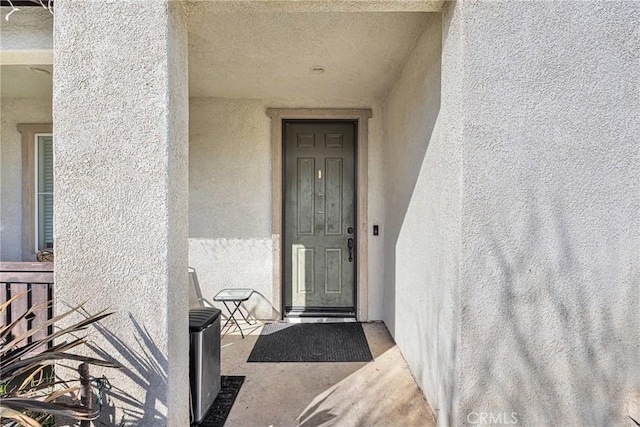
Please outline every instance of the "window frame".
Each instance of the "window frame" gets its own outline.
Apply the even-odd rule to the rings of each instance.
[[[33,191],[34,197],[34,242],[35,254],[40,249],[54,250],[51,248],[40,247],[39,241],[40,239],[41,227],[45,227],[45,225],[39,223],[40,219],[40,182],[39,176],[40,166],[39,137],[51,137],[53,142],[53,133],[49,132],[50,133],[35,133],[33,142],[34,148],[34,187]],[[51,194],[53,195],[53,189]]]
[[[29,123],[27,124],[19,124],[17,128],[22,135],[22,245],[23,259],[26,261],[32,261],[36,260],[38,231],[37,217],[36,213],[37,205],[37,199],[36,195],[37,187],[36,148],[38,136],[53,135],[53,125],[50,123]]]

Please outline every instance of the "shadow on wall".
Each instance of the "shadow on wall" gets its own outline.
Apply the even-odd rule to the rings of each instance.
[[[255,291],[252,295],[249,300],[242,305],[243,309],[247,310],[252,318],[263,321],[275,321],[279,320],[281,316],[279,311],[271,305],[271,302],[263,295],[259,292]],[[264,315],[267,310],[270,310],[271,314],[267,316]]]
[[[153,390],[166,390],[168,361],[165,356],[156,345],[151,338],[145,327],[141,325],[129,314],[130,319],[136,332],[136,339],[139,348],[132,348],[113,333],[100,325],[96,325],[96,329],[112,346],[116,353],[110,353],[89,343],[88,347],[98,355],[106,360],[117,362],[130,368],[122,370],[122,373],[146,392],[143,396],[135,396],[118,387],[115,383],[110,383],[111,389],[103,392],[103,405],[100,411],[100,418],[94,422],[98,425],[120,426],[129,425],[160,425],[166,423],[166,416],[158,411],[157,407],[167,407],[166,397],[162,394],[156,395]],[[123,409],[122,419],[116,420],[116,408],[112,397],[127,406]]]
[[[441,62],[442,50],[440,41],[441,33],[440,17],[435,14],[429,14],[425,29],[418,39],[401,72],[391,87],[384,101],[385,111],[384,178],[385,186],[385,221],[386,229],[384,233],[385,272],[384,319],[391,333],[395,336],[396,258],[395,249],[403,222],[412,199],[415,189],[440,112],[441,94]]]
[[[280,313],[263,294],[255,290],[250,298],[242,304],[242,310],[248,312],[251,318],[265,321],[274,321],[280,319]],[[190,283],[189,290],[189,307],[193,308],[209,306],[221,309],[223,318],[227,319],[229,314],[222,303],[214,303],[209,299],[204,297],[195,268],[189,267],[189,279]],[[270,315],[264,315],[270,311]]]
[[[277,318],[277,314],[269,299],[273,291],[272,282],[273,268],[272,264],[273,252],[273,244],[271,239],[236,239],[218,238],[214,239],[196,238],[189,238],[189,263],[197,272],[201,293],[214,307],[223,308],[223,306],[212,302],[214,296],[224,288],[251,288],[262,296],[255,295],[243,305],[255,318],[269,320]]]
[[[527,223],[518,231],[515,226],[498,228],[485,223],[486,242],[475,243],[474,248],[485,247],[476,269],[490,276],[491,286],[479,286],[466,298],[462,312],[462,372],[464,376],[460,418],[465,425],[470,424],[469,414],[489,413],[513,415],[520,425],[634,425],[630,418],[633,397],[640,393],[640,299],[637,286],[633,286],[634,269],[630,251],[620,247],[616,254],[614,242],[593,243],[587,252],[597,256],[590,260],[585,258],[585,242],[573,238],[561,201],[532,201],[528,206],[550,206],[552,214],[530,212]],[[515,240],[522,245],[515,250],[504,242]],[[605,277],[607,271],[616,271],[615,275]]]

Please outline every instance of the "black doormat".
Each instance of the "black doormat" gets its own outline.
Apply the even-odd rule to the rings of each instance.
[[[301,323],[297,324],[285,323],[275,323],[265,325],[249,357],[247,362],[367,362],[373,360],[364,332],[360,323]]]
[[[216,399],[200,424],[192,424],[202,427],[222,427],[225,423],[242,385],[243,385],[245,378],[244,376],[221,376],[221,390]]]

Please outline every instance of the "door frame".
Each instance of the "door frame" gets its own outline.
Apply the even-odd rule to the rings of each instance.
[[[285,311],[285,303],[283,295],[284,280],[282,256],[284,211],[283,206],[283,182],[284,176],[283,141],[283,121],[300,119],[307,120],[352,120],[356,122],[356,216],[357,228],[356,267],[356,282],[355,286],[356,298],[356,320],[361,321],[368,321],[368,148],[368,119],[372,117],[372,109],[296,109],[268,108],[266,112],[271,119],[272,173],[272,286],[273,304],[279,311],[279,318],[283,320]]]

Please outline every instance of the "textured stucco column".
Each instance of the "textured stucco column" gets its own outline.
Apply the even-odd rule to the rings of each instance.
[[[637,138],[640,133],[640,42],[638,28],[640,5],[637,1],[605,2],[565,1],[561,2],[471,1],[447,5],[444,43],[461,42],[459,72],[462,91],[458,116],[462,131],[462,222],[460,260],[460,326],[458,354],[458,383],[459,403],[456,424],[515,424],[524,426],[631,425],[628,402],[640,394],[640,145]]]
[[[187,260],[188,204],[188,134],[187,37],[180,4],[163,0],[124,2],[85,2],[73,0],[60,0],[56,2],[54,38],[55,227],[55,296],[56,310],[88,300],[87,308],[91,313],[106,308],[116,312],[91,338],[93,348],[104,357],[113,357],[125,366],[125,371],[91,369],[94,374],[106,373],[113,385],[108,403],[102,410],[103,421],[109,425],[187,425],[189,420],[188,397],[188,283]]]

